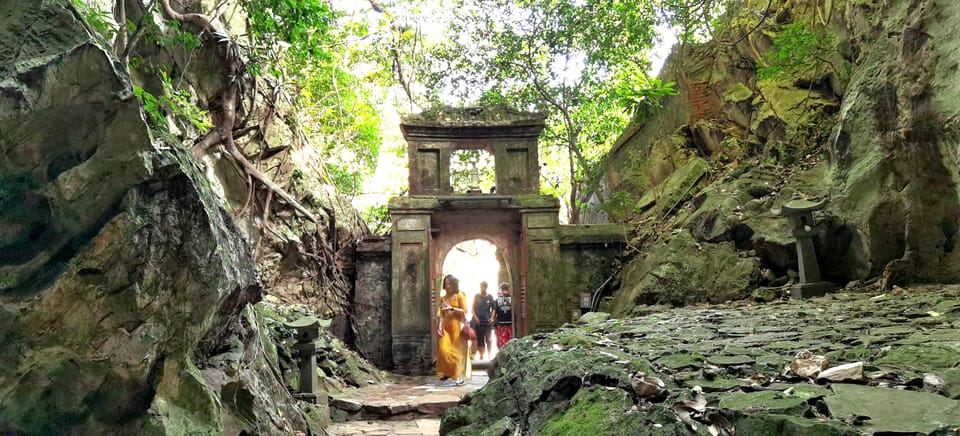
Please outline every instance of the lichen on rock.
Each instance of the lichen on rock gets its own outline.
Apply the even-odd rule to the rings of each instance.
[[[0,178],[3,182],[0,218],[0,324],[0,349],[7,358],[0,374],[0,432],[108,434],[211,434],[251,432],[276,435],[310,431],[310,422],[271,368],[257,319],[246,308],[260,299],[263,291],[251,249],[192,156],[181,150],[160,145],[151,135],[126,74],[83,22],[69,1],[32,1],[5,3],[0,9],[0,86],[4,90],[0,105]]]

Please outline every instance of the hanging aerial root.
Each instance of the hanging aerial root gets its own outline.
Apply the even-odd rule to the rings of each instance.
[[[238,56],[227,49],[225,71],[226,85],[222,91],[221,97],[222,105],[222,119],[216,129],[192,148],[194,152],[202,151],[218,143],[222,143],[225,149],[232,159],[237,162],[248,175],[261,183],[311,221],[317,223],[318,219],[298,201],[291,195],[281,188],[246,159],[236,146],[233,131],[236,118],[237,92],[239,84],[242,63]],[[208,19],[202,15],[193,13],[187,14],[179,13],[172,8],[169,0],[160,0],[161,9],[165,18],[177,21],[199,33],[207,33],[214,34],[219,32]]]

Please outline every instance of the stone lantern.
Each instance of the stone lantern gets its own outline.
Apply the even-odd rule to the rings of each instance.
[[[299,353],[298,363],[299,367],[299,382],[298,391],[294,394],[295,398],[309,402],[316,403],[318,397],[316,392],[317,380],[317,352],[320,348],[318,342],[320,326],[329,326],[329,321],[324,322],[313,316],[306,316],[294,321],[285,323],[286,327],[296,330],[296,337],[297,341],[294,347]]]
[[[817,260],[812,238],[812,229],[814,225],[813,212],[823,209],[827,202],[825,199],[816,202],[803,199],[795,192],[791,200],[778,209],[770,210],[774,215],[788,217],[791,229],[791,233],[796,239],[796,243],[800,277],[800,281],[791,288],[791,296],[795,298],[806,298],[822,296],[828,291],[834,287],[831,283],[822,281]]]
[[[468,193],[481,193],[480,186],[480,179],[478,165],[478,161],[476,157],[471,156],[468,161],[469,166],[468,171]]]

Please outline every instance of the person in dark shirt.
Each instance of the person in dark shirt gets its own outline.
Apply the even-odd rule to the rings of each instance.
[[[490,335],[493,322],[493,317],[495,302],[493,296],[487,293],[488,284],[484,280],[480,284],[480,294],[475,297],[472,307],[473,320],[475,321],[475,327],[477,342],[477,349],[480,354],[480,358],[483,359],[485,355],[490,355],[491,349]]]
[[[502,348],[506,343],[512,339],[513,333],[512,299],[510,293],[510,286],[507,282],[500,285],[500,293],[496,300],[494,314],[494,321],[498,348]]]

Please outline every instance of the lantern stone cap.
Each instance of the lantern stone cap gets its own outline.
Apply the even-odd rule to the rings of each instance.
[[[801,197],[798,193],[794,193],[792,196],[790,201],[784,204],[781,208],[771,209],[772,213],[777,216],[788,216],[811,212],[823,209],[827,203],[827,199],[823,199],[818,201],[812,201]]]
[[[329,327],[331,324],[331,320],[323,320],[313,316],[304,316],[294,321],[284,322],[284,325],[290,328],[301,330],[302,329],[308,329],[313,328],[318,329],[321,327]]]

